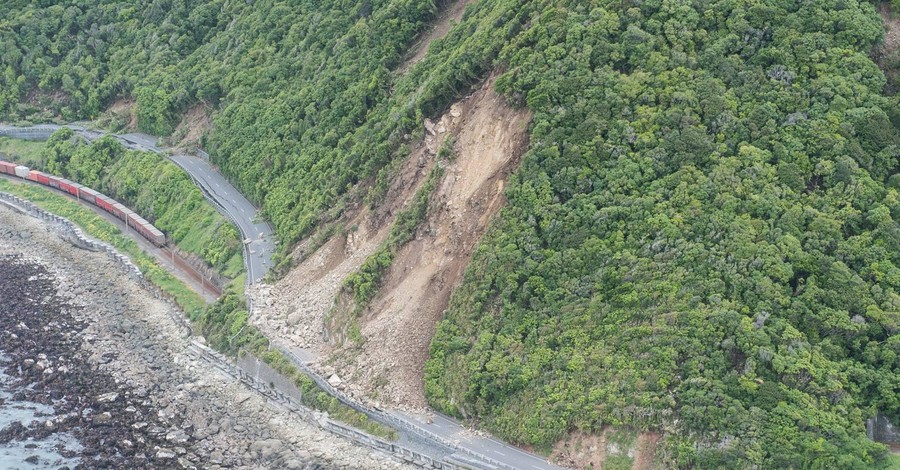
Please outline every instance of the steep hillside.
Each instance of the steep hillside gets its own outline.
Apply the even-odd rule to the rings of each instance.
[[[175,0],[86,2],[45,7],[21,0],[0,4],[0,111],[7,119],[94,116],[117,98],[134,97],[137,126],[152,132],[172,133],[185,110],[206,102],[213,110],[212,128],[203,140],[222,169],[263,208],[288,248],[300,241],[308,258],[285,278],[311,286],[275,286],[268,331],[309,345],[326,325],[327,338],[341,353],[332,364],[344,372],[362,366],[360,394],[380,389],[412,402],[420,392],[407,384],[421,367],[423,342],[451,289],[446,315],[436,330],[425,369],[424,395],[436,408],[480,423],[507,438],[549,452],[585,435],[586,443],[611,427],[658,432],[661,466],[695,468],[872,468],[886,465],[884,447],[865,438],[864,420],[877,411],[900,420],[900,109],[884,75],[868,54],[884,40],[884,27],[872,3],[856,0],[817,0],[810,2],[720,0],[668,1],[481,0],[470,3],[456,25],[417,58],[430,21],[460,4],[420,0],[288,1]],[[419,138],[457,102],[495,73],[493,108],[529,121],[526,154],[503,151],[509,166],[480,168],[458,147],[467,131],[463,120],[455,147],[432,148],[439,158],[417,158]],[[472,245],[453,243],[454,217],[478,240],[457,290],[452,287]],[[478,208],[444,202],[465,193],[484,201]],[[483,182],[470,186],[450,175],[468,168]],[[487,219],[503,199],[508,202],[489,225]],[[391,355],[397,372],[382,370]]]
[[[258,296],[273,307],[263,311],[259,321],[263,330],[290,339],[294,345],[316,352],[343,377],[351,380],[353,392],[361,398],[419,407],[425,406],[422,376],[431,337],[480,238],[505,201],[503,194],[505,183],[527,147],[528,113],[511,107],[493,89],[494,81],[489,79],[476,93],[453,106],[441,119],[427,125],[430,129],[398,170],[385,197],[386,202],[375,210],[363,208],[343,225],[352,228],[331,238],[271,289],[264,287]],[[391,250],[390,260],[376,276],[374,294],[362,301],[347,281],[388,250],[390,236],[404,212],[415,206],[419,197],[426,208],[410,229],[409,238]]]

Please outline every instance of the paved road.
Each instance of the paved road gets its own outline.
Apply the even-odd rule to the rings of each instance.
[[[193,180],[220,211],[232,220],[238,228],[245,243],[244,258],[248,273],[247,282],[251,284],[260,282],[272,265],[272,259],[275,249],[275,237],[271,226],[257,216],[258,209],[238,191],[207,161],[193,156],[185,155],[167,156],[166,149],[158,147],[158,138],[144,134],[134,133],[122,135],[112,135],[128,148],[136,150],[150,151],[166,156],[186,171]],[[23,128],[12,126],[0,125],[0,135],[6,135],[37,140],[44,140],[61,127],[56,125],[42,125]],[[81,126],[71,125],[70,127],[88,140],[92,141],[102,137],[108,133],[87,129]]]
[[[498,440],[485,433],[475,433],[461,426],[458,421],[438,413],[430,414],[415,413],[393,410],[391,414],[414,424],[421,428],[438,435],[456,444],[461,448],[489,458],[512,468],[524,470],[555,470],[563,468],[549,463],[543,458]]]

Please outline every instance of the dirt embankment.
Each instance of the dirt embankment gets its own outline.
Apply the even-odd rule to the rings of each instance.
[[[306,240],[297,247],[292,255],[296,259],[304,258],[303,262],[294,268],[274,286],[259,286],[251,293],[260,305],[253,320],[267,336],[277,338],[292,346],[305,349],[309,355],[319,357],[329,352],[326,342],[325,318],[339,294],[345,278],[358,270],[365,260],[376,251],[386,239],[396,215],[409,203],[435,163],[434,155],[423,145],[416,149],[398,169],[387,191],[384,203],[374,209],[362,205],[348,212],[339,223],[344,230],[326,241],[319,248],[312,247],[314,236]],[[301,256],[311,250],[310,256]]]
[[[882,2],[877,8],[885,26],[885,34],[883,42],[875,47],[872,51],[872,56],[884,73],[888,82],[884,91],[890,95],[900,92],[900,12],[894,12],[888,2]]]
[[[590,434],[582,432],[576,432],[555,444],[551,457],[554,462],[569,468],[581,469],[628,468],[632,470],[650,470],[654,468],[654,461],[657,448],[661,436],[656,433],[647,432],[636,434],[606,426],[599,434]]]
[[[452,291],[459,283],[475,247],[493,218],[505,202],[503,188],[510,173],[515,170],[528,145],[529,113],[510,107],[504,99],[493,91],[493,78],[472,95],[456,104],[437,122],[427,121],[425,138],[396,173],[384,204],[375,210],[362,209],[347,217],[347,233],[331,238],[275,286],[261,288],[256,294],[263,305],[255,321],[267,332],[320,358],[322,372],[329,375],[335,371],[343,381],[342,387],[358,398],[412,407],[424,407],[423,370],[434,329],[447,306]],[[415,238],[400,249],[382,280],[382,288],[360,317],[361,342],[326,341],[329,332],[324,331],[325,319],[340,291],[341,285],[384,241],[397,213],[407,206],[435,163],[440,146],[447,138],[453,143],[453,156],[442,162],[444,173],[429,201],[428,218],[418,227]]]
[[[212,109],[208,104],[202,103],[195,105],[186,111],[181,120],[173,132],[172,135],[163,139],[164,144],[184,152],[189,152],[201,146],[200,144],[201,138],[211,130],[212,126],[212,121],[211,117]]]

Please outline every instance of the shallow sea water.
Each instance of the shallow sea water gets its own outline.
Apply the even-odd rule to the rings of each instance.
[[[0,444],[0,470],[26,470],[56,468],[66,466],[73,467],[79,463],[78,457],[66,458],[60,452],[71,451],[76,456],[80,455],[82,447],[70,433],[55,433],[42,440],[12,441],[6,444]],[[0,372],[0,409],[0,430],[17,421],[27,426],[34,421],[44,422],[54,417],[54,410],[51,406],[25,401],[14,401],[13,397],[17,390],[13,389],[15,382],[10,376]],[[0,364],[6,365],[10,359],[0,353]],[[36,462],[31,464],[26,459]]]

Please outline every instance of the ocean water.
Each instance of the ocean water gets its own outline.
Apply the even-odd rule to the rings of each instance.
[[[70,433],[54,433],[41,440],[12,441],[6,444],[0,443],[0,469],[7,470],[57,469],[64,466],[76,467],[82,447]],[[25,401],[14,401],[13,396],[18,390],[13,389],[15,381],[0,370],[0,430],[17,421],[28,427],[33,421],[44,422],[53,418],[54,410],[51,406]],[[9,358],[0,354],[0,364],[4,365],[8,364]],[[75,456],[68,458],[64,457],[63,453]]]

